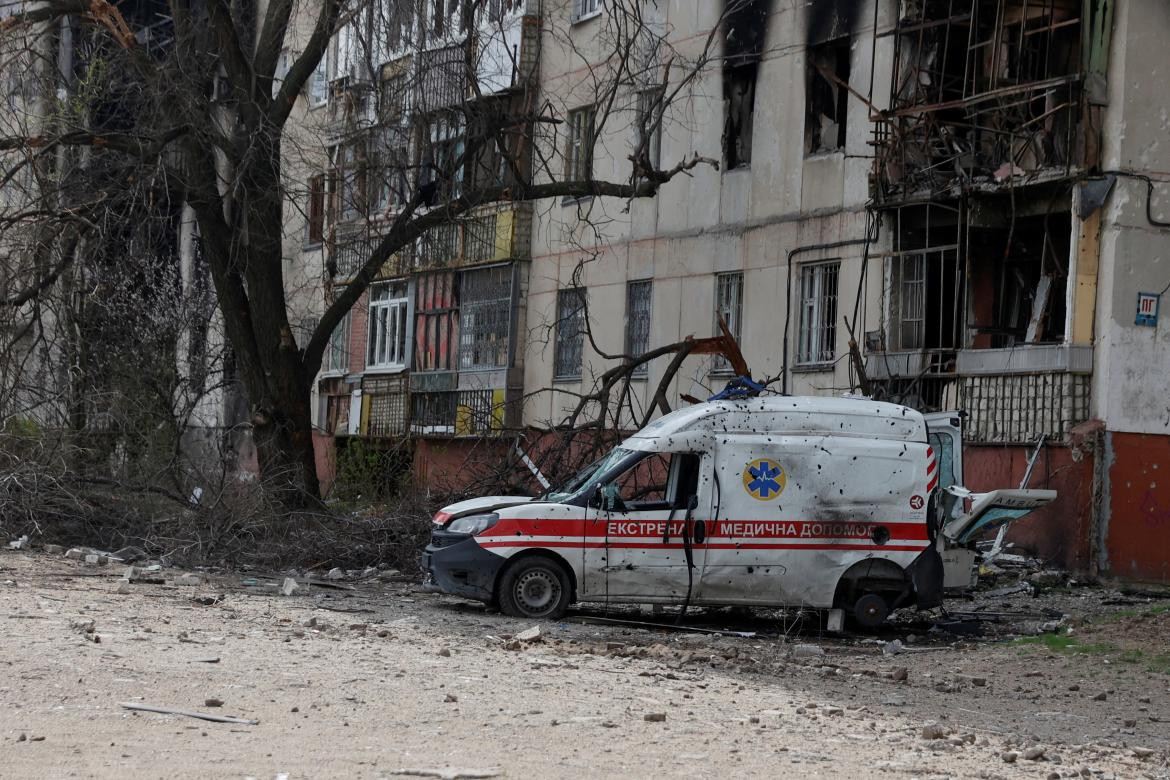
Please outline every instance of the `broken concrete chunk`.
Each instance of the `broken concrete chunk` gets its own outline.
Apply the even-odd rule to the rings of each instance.
[[[1034,746],[1028,748],[1023,751],[1022,756],[1025,760],[1036,761],[1043,759],[1046,751],[1044,747],[1038,746]]]
[[[291,596],[297,591],[299,587],[296,581],[292,578],[285,577],[280,589],[281,594],[285,596]]]
[[[1017,751],[1013,751],[1009,750],[1001,753],[1001,759],[1006,763],[1015,763],[1019,757],[1019,753]]]
[[[533,626],[518,633],[514,637],[514,639],[523,642],[536,642],[542,640],[541,628],[538,624],[537,626]]]
[[[803,658],[822,657],[826,655],[824,649],[817,645],[809,644],[798,644],[793,647],[792,654],[793,658]]]
[[[23,535],[19,538],[9,542],[9,549],[18,550],[25,548],[28,544],[29,539],[27,535]]]
[[[345,579],[345,572],[341,568],[335,567],[326,574],[327,579],[335,581]]]
[[[129,594],[131,591],[130,584],[131,584],[129,579],[123,579],[119,580],[116,592],[119,594]]]
[[[123,562],[130,563],[147,558],[146,552],[140,548],[135,546],[126,546],[112,553],[112,557],[116,558]]]
[[[86,554],[81,548],[70,548],[65,554],[65,558],[80,560],[84,558]]]
[[[43,546],[43,550],[46,554],[55,555],[60,555],[64,553],[65,549],[63,546],[54,544],[47,544]]]
[[[882,647],[883,655],[895,655],[904,651],[904,646],[901,640],[896,639],[886,643]]]
[[[186,573],[175,578],[174,583],[175,585],[186,586],[199,586],[202,582],[202,578],[196,574]]]
[[[939,723],[935,722],[930,722],[923,726],[920,733],[921,738],[925,740],[935,740],[942,739],[947,735],[948,731],[946,727]]]

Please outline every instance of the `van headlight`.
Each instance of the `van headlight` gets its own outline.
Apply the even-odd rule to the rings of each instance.
[[[445,529],[450,532],[462,534],[475,535],[480,533],[495,525],[499,519],[499,515],[495,513],[487,514],[471,515],[459,518],[451,522]]]

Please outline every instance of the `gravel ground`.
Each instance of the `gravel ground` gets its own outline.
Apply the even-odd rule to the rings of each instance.
[[[22,551],[0,553],[0,736],[4,777],[384,777],[410,775],[440,777],[700,776],[897,777],[1170,777],[1170,602],[1094,588],[1061,588],[1036,599],[1024,592],[951,604],[953,609],[1014,613],[1006,623],[956,626],[982,635],[940,633],[919,617],[904,618],[879,637],[823,637],[764,616],[727,613],[695,615],[695,623],[757,632],[752,638],[583,622],[607,616],[599,610],[576,610],[566,622],[540,625],[536,641],[517,639],[530,626],[453,598],[423,594],[408,582],[372,577],[340,589],[314,586],[284,598],[265,580],[245,585],[238,574],[202,575],[200,585],[117,584],[124,567],[87,566],[56,556]],[[122,703],[146,704],[256,720],[254,726],[127,710]],[[1067,616],[1049,638],[1018,638],[1062,613]],[[667,616],[627,609],[607,617],[668,622]]]

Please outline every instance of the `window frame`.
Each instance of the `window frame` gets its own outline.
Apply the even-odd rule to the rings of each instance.
[[[566,124],[568,134],[566,138],[564,175],[566,181],[593,181],[594,146],[596,139],[596,104],[590,104],[573,109],[568,112]]]
[[[570,17],[570,23],[574,25],[588,21],[601,15],[604,9],[604,0],[571,0]]]
[[[625,354],[634,357],[649,351],[653,312],[653,279],[628,280],[626,287],[626,317],[624,339]],[[635,317],[635,289],[645,289],[645,312],[637,312],[637,321]],[[648,362],[639,365],[631,371],[631,378],[645,379],[648,374],[649,366]],[[636,322],[644,320],[644,328],[636,328]],[[634,341],[644,341],[640,346]]]
[[[369,287],[367,309],[367,329],[365,366],[368,371],[405,371],[409,356],[409,301],[408,286],[405,280],[375,283]],[[387,344],[392,317],[394,344]],[[386,298],[377,297],[382,290],[386,291]],[[384,309],[386,313],[384,319],[379,319],[379,314]],[[379,359],[383,354],[387,359]]]
[[[323,360],[322,375],[330,376],[343,375],[349,372],[349,363],[351,352],[349,341],[351,334],[351,316],[348,311],[335,328],[329,339]]]
[[[309,177],[308,183],[308,201],[306,206],[305,247],[310,248],[318,247],[323,244],[325,235],[327,220],[327,196],[326,185],[327,177],[323,172]]]
[[[553,377],[554,381],[579,381],[583,375],[585,323],[587,312],[587,290],[583,287],[570,287],[557,290],[554,342]],[[574,366],[569,366],[563,361],[567,360],[566,352],[575,354]],[[572,311],[567,310],[571,298],[576,298],[579,303]],[[575,331],[570,335],[566,329],[566,324],[571,322],[577,326]],[[577,342],[571,345],[570,340]]]
[[[728,310],[731,315],[726,318],[729,332],[739,343],[742,337],[744,271],[729,271],[715,274],[715,296],[713,310],[713,333],[717,336],[722,334],[719,324],[725,297],[728,303],[733,304]],[[730,362],[724,357],[717,357],[712,373],[719,374],[730,374],[734,373]],[[735,293],[725,296],[723,292],[724,281],[736,280]]]
[[[459,275],[458,312],[459,323],[456,365],[460,371],[491,371],[507,368],[510,362],[511,323],[514,295],[513,265],[495,265],[462,271]],[[475,356],[491,352],[497,357],[493,362],[483,362]],[[483,316],[489,319],[489,329],[477,328],[475,321]],[[477,286],[471,282],[477,275],[483,277],[498,276]],[[503,293],[488,296],[485,292]],[[490,343],[483,336],[491,336]]]
[[[797,333],[796,366],[812,368],[832,365],[837,358],[836,349],[836,318],[838,309],[841,261],[836,259],[801,264],[800,269],[797,306],[799,311]],[[831,276],[832,294],[826,294],[826,277]]]

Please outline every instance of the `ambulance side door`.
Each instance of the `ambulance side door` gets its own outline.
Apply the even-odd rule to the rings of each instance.
[[[688,586],[697,591],[702,569],[702,545],[691,540],[691,559],[694,565],[689,572],[683,532],[689,510],[691,514],[691,528],[709,517],[710,491],[703,489],[700,475],[703,468],[710,469],[710,457],[699,453],[678,452],[674,453],[649,453],[635,465],[603,487],[602,515],[606,524],[605,567],[606,577],[606,600],[628,601],[681,602],[687,597]],[[706,499],[707,510],[701,509]]]

